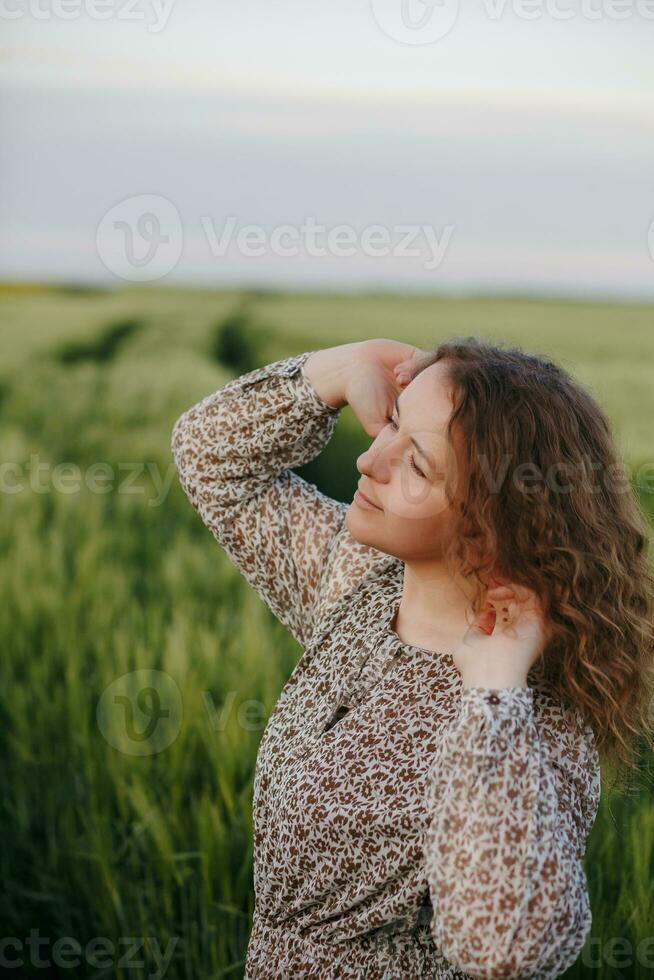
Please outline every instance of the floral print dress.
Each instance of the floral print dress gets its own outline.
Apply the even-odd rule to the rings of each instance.
[[[354,540],[344,523],[348,504],[331,499],[291,470],[315,458],[332,436],[340,411],[322,401],[302,369],[311,350],[255,369],[227,383],[181,415],[172,432],[172,452],[184,493],[233,563],[302,647],[302,653],[270,715],[258,751],[253,791],[255,909],[244,972],[246,980],[301,977],[385,980],[420,978],[554,978],[576,960],[591,926],[591,911],[582,860],[601,794],[599,760],[591,730],[574,710],[558,702],[535,665],[524,688],[463,688],[450,654],[405,644],[391,628],[403,591],[404,562]]]

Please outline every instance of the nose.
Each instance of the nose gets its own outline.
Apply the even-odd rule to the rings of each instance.
[[[392,459],[392,454],[389,450],[393,440],[385,442],[378,437],[371,444],[369,448],[357,458],[356,465],[360,473],[379,483],[388,483],[391,475]]]

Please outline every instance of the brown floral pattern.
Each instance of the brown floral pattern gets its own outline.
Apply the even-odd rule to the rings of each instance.
[[[591,730],[571,708],[560,705],[536,668],[530,672],[528,688],[463,689],[450,654],[404,644],[390,627],[402,594],[404,565],[400,560],[353,540],[344,521],[348,504],[332,500],[291,470],[318,456],[332,435],[339,413],[320,398],[301,367],[311,351],[273,362],[234,379],[181,415],[172,432],[172,451],[184,492],[229,558],[300,644],[303,651],[269,718],[258,752],[253,799],[255,910],[245,966],[245,980],[300,977],[387,980],[411,978],[506,978],[547,980],[560,975],[578,956],[591,925],[587,885],[581,862],[600,796],[599,760]]]

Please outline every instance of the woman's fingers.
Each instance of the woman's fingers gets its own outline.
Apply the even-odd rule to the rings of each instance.
[[[475,625],[478,631],[490,636],[494,631],[497,618],[494,612],[489,611],[482,614],[478,619]]]
[[[423,361],[431,356],[431,352],[415,347],[410,357],[404,359],[394,366],[395,379],[399,386],[407,385],[413,378],[419,369]]]
[[[397,365],[394,369],[395,378],[396,382],[399,386],[403,386],[407,384],[412,380],[411,370],[409,362],[405,361]]]
[[[511,596],[515,594],[514,589],[507,586],[495,586],[487,590],[487,595],[495,597]]]
[[[474,622],[470,625],[470,631],[471,635],[479,634],[488,635],[492,634],[494,630],[497,617],[496,610],[488,604],[475,618]]]
[[[515,620],[519,614],[519,605],[514,601],[504,600],[490,601],[492,606],[495,611],[499,625],[503,626],[507,625]]]
[[[494,578],[490,580],[490,585],[487,591],[489,596],[503,598],[512,595],[520,602],[537,602],[535,593],[531,590],[522,586]]]

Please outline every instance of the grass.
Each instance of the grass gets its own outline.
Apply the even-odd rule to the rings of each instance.
[[[112,292],[0,287],[0,424],[6,468],[0,540],[5,560],[2,565],[0,734],[3,786],[0,814],[3,935],[20,939],[23,976],[140,978],[163,973],[171,980],[241,976],[252,909],[251,787],[257,746],[270,710],[301,651],[240,577],[186,501],[175,477],[169,450],[171,427],[181,412],[232,376],[216,353],[234,350],[233,324],[248,334],[248,357],[263,362],[300,351],[378,335],[428,346],[447,336],[471,332],[553,355],[590,387],[606,408],[626,461],[636,470],[650,460],[654,397],[650,377],[654,345],[651,308],[507,299],[289,295],[135,288]],[[585,860],[594,918],[591,940],[567,977],[651,977],[654,960],[654,809],[650,779],[629,796],[604,795]],[[171,743],[157,753],[131,755],[104,711],[109,693],[126,693],[124,674],[147,670],[151,697],[135,727],[166,704],[178,704]],[[368,443],[346,409],[330,446],[304,473],[332,495],[349,500],[356,482],[355,458]],[[35,967],[26,942],[37,929],[49,967]],[[79,942],[78,966],[67,966],[75,957],[62,938]],[[642,490],[642,505],[653,518],[652,495]],[[146,937],[141,949],[129,949],[128,937]],[[99,952],[86,945],[105,936]]]

